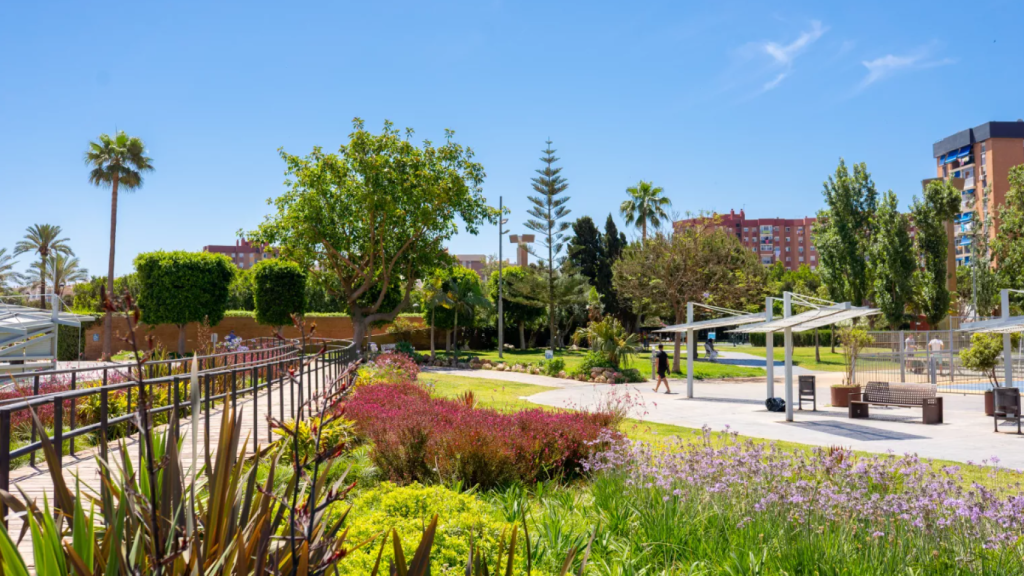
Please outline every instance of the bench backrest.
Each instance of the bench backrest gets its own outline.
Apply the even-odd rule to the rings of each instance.
[[[815,394],[815,375],[800,375],[798,378],[798,388],[799,394]]]
[[[868,382],[863,393],[864,401],[872,403],[911,406],[919,406],[924,404],[925,400],[935,398],[937,393],[937,385],[926,384],[891,383],[883,382]]]
[[[1013,387],[1006,387],[1004,388],[996,388],[994,391],[994,402],[995,412],[1002,413],[1009,413],[1007,412],[1020,413],[1021,403],[1020,389]]]

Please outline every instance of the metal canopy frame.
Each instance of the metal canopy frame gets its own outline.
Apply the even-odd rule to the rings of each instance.
[[[0,302],[0,372],[25,371],[49,365],[56,368],[57,358],[58,326],[68,326],[80,328],[83,321],[94,320],[92,316],[80,315],[61,311],[62,302],[57,295],[49,295],[52,310],[48,310]]]
[[[784,292],[782,300],[784,314],[782,319],[745,326],[732,331],[736,332],[773,334],[780,331],[784,333],[785,351],[785,387],[786,421],[793,421],[793,352],[792,333],[810,330],[857,318],[871,316],[881,312],[877,309],[866,307],[857,307],[848,302],[836,303],[821,299],[788,292]],[[766,366],[773,366],[774,360],[772,345],[773,337],[766,337]],[[774,394],[773,373],[769,370],[768,379],[768,393],[771,398]],[[811,308],[806,311],[795,315],[791,312],[793,305]],[[775,298],[769,298],[765,307],[770,311]]]
[[[980,333],[997,333],[1002,335],[1003,347],[1004,383],[1008,386],[1013,385],[1013,368],[1011,334],[1024,331],[1024,316],[1010,317],[1009,312],[1010,304],[1009,297],[1010,293],[1024,293],[1024,290],[1008,289],[1001,289],[1000,294],[1000,302],[1001,314],[1000,318],[990,320],[967,323],[961,326],[962,330]]]

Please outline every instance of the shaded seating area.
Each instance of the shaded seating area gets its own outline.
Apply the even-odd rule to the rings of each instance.
[[[937,386],[933,384],[919,384],[876,382],[868,382],[863,392],[856,394],[851,394],[851,399],[848,410],[848,416],[852,419],[870,417],[869,405],[911,408],[920,407],[922,411],[922,419],[924,424],[941,424],[943,420],[943,410],[942,397],[937,396]]]
[[[995,432],[999,431],[998,427],[1001,422],[1005,423],[1008,422],[1017,424],[1017,433],[1021,435],[1021,402],[1020,389],[1016,388],[1002,387],[994,388],[994,408],[993,415]]]

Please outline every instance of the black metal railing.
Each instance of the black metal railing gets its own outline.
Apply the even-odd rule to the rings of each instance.
[[[31,422],[31,412],[52,409],[53,431],[47,438],[55,448],[59,466],[63,459],[63,442],[68,441],[68,455],[75,455],[75,438],[96,433],[101,457],[106,462],[112,430],[123,424],[123,437],[138,431],[138,406],[132,409],[132,392],[152,398],[154,391],[166,392],[168,401],[160,406],[151,404],[144,414],[148,424],[162,414],[168,414],[168,423],[178,423],[169,430],[175,443],[180,437],[180,419],[185,416],[201,417],[191,413],[191,375],[186,368],[190,358],[144,364],[143,379],[130,377],[122,382],[111,383],[109,377],[115,371],[137,370],[134,366],[74,369],[31,373],[34,394],[0,401],[0,490],[9,491],[12,463],[18,458],[29,455],[29,465],[34,466],[37,452],[44,446]],[[315,352],[308,341],[305,346],[293,341],[270,348],[257,348],[242,352],[223,353],[198,358],[199,409],[202,413],[207,465],[211,451],[210,440],[211,408],[229,401],[234,410],[240,397],[251,394],[254,426],[258,423],[260,412],[260,390],[266,390],[266,415],[274,415],[274,387],[278,394],[278,418],[292,417],[315,395],[327,392],[327,386],[343,373],[345,367],[359,359],[360,353],[351,341],[317,339]],[[79,403],[92,397],[98,398],[98,412],[95,422],[79,427],[76,416]],[[12,421],[19,417],[31,427],[29,443],[12,449]],[[71,389],[41,394],[40,381],[53,376],[69,374]],[[111,396],[124,393],[127,403],[124,414],[110,417]],[[159,366],[181,361],[178,372],[169,367],[166,374],[158,374]],[[6,523],[7,509],[0,503],[0,520]],[[285,413],[285,387],[289,393],[290,413]],[[82,388],[74,385],[87,380],[99,384]],[[258,445],[258,434],[252,433],[254,451]],[[268,443],[274,440],[268,426]],[[140,460],[144,443],[139,442]]]

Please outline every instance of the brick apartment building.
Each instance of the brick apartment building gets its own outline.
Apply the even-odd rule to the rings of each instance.
[[[987,232],[989,239],[993,238],[999,225],[995,210],[1004,204],[1009,187],[1008,175],[1010,168],[1024,163],[1024,120],[1013,122],[988,122],[974,128],[964,130],[933,144],[933,155],[936,161],[936,177],[947,180],[962,192],[961,212],[957,216],[953,224],[956,265],[968,264],[971,258],[972,244],[976,235],[982,233],[987,218],[991,224]],[[986,200],[983,193],[986,188],[991,190]]]
[[[816,219],[811,217],[792,219],[772,218],[748,219],[742,209],[737,213],[731,209],[729,214],[714,214],[719,221],[718,226],[735,234],[743,245],[759,256],[762,263],[768,266],[780,261],[787,269],[795,270],[805,263],[812,269],[816,269],[818,264],[818,255],[811,238],[811,229]],[[673,226],[676,230],[701,222],[702,218],[693,218],[674,222]]]
[[[207,252],[224,254],[230,257],[235,265],[241,269],[250,269],[258,262],[270,258],[277,257],[277,249],[270,249],[266,246],[256,246],[245,240],[237,240],[235,245],[212,245],[204,246],[202,251]]]

